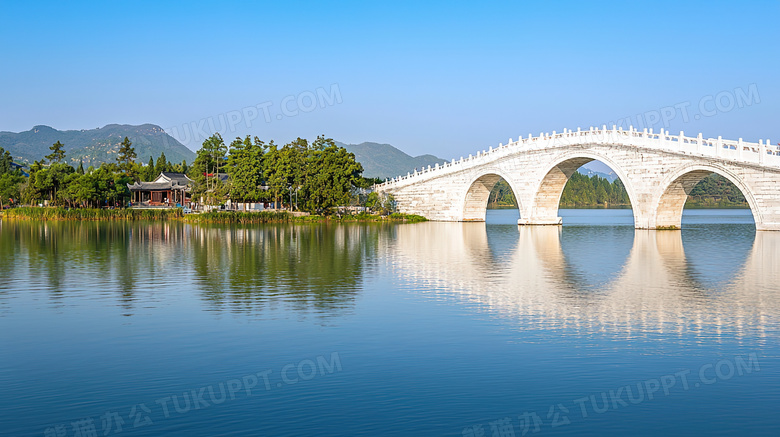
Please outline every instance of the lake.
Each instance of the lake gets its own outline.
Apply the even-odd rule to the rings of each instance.
[[[275,435],[305,436],[448,435],[456,436],[587,435],[779,435],[780,420],[780,232],[756,232],[749,210],[685,210],[682,231],[634,231],[631,210],[561,210],[564,226],[518,227],[516,210],[489,210],[487,223],[345,224],[218,226],[165,223],[0,221],[0,434],[12,436],[154,436]]]

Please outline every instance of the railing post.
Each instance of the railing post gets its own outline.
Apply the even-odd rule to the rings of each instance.
[[[743,143],[742,138],[739,138],[737,146],[736,145],[738,159],[742,160],[743,158]],[[721,148],[722,146],[722,138],[723,137],[719,136],[718,137],[717,147]]]
[[[679,134],[678,141],[678,145],[677,149],[681,151],[683,147],[684,139],[684,132],[681,130]]]
[[[703,137],[701,131],[697,136],[697,148],[699,149],[703,149],[704,146],[703,141]],[[718,155],[717,148],[715,154]]]
[[[760,141],[759,139],[759,164],[763,165],[765,161],[766,153],[766,146],[761,139]]]

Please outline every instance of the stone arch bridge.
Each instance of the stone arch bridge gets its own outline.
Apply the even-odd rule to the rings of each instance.
[[[753,214],[757,230],[780,230],[780,151],[767,140],[756,143],[709,138],[670,134],[665,131],[609,128],[556,132],[523,138],[472,155],[401,176],[374,186],[375,191],[394,195],[400,212],[421,215],[434,221],[484,221],[489,194],[494,185],[502,178],[509,184],[517,200],[520,213],[519,225],[556,225],[561,223],[558,211],[560,196],[569,177],[582,165],[593,160],[599,160],[611,167],[626,187],[632,205],[635,227],[639,229],[679,228],[687,195],[701,179],[712,173],[720,174],[736,185],[745,196]]]

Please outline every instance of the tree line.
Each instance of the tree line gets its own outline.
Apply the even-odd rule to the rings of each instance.
[[[272,141],[266,143],[257,137],[236,138],[228,146],[218,133],[204,140],[191,167],[184,161],[179,164],[169,163],[163,153],[155,160],[151,156],[146,166],[136,162],[137,155],[129,139],[125,138],[118,149],[116,163],[105,163],[97,168],[91,166],[85,170],[82,163],[76,168],[67,163],[64,145],[58,141],[50,147],[51,153],[31,165],[27,178],[14,163],[10,154],[0,147],[0,196],[5,203],[30,204],[43,204],[76,207],[126,206],[131,197],[127,185],[139,181],[152,181],[162,172],[186,173],[193,181],[192,198],[208,205],[221,205],[229,199],[235,202],[274,202],[287,208],[328,215],[333,207],[369,203],[378,208],[388,206],[377,199],[369,199],[364,190],[377,180],[362,178],[363,169],[353,154],[338,146],[330,139],[320,136],[312,142],[299,138],[281,147]]]
[[[331,208],[352,203],[360,196],[360,192],[370,186],[373,181],[362,177],[363,168],[353,154],[338,146],[330,139],[320,136],[312,142],[299,138],[281,147],[272,141],[266,143],[257,137],[236,138],[227,146],[219,134],[215,134],[204,141],[192,166],[191,177],[194,181],[193,198],[204,198],[204,203],[211,205],[218,204],[228,199],[237,202],[274,202],[278,205],[286,204],[288,208],[315,213],[328,213]]]

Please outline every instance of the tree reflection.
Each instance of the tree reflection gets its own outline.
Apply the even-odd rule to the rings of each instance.
[[[259,310],[285,304],[296,310],[311,310],[321,315],[337,314],[351,307],[362,286],[363,271],[367,265],[366,260],[375,256],[380,227],[367,225],[280,225],[272,226],[227,228],[204,226],[195,230],[191,243],[193,262],[196,282],[204,298],[215,309],[229,308],[234,312]]]
[[[68,298],[72,303],[81,298],[112,298],[127,316],[135,314],[140,306],[154,309],[160,300],[184,301],[196,297],[207,303],[210,309],[251,312],[283,305],[298,311],[312,311],[320,315],[335,315],[351,308],[362,286],[362,274],[375,258],[379,234],[388,232],[388,227],[376,225],[269,225],[249,227],[195,226],[174,222],[68,222],[1,221],[0,231],[1,293],[43,290],[54,305],[63,306]]]

